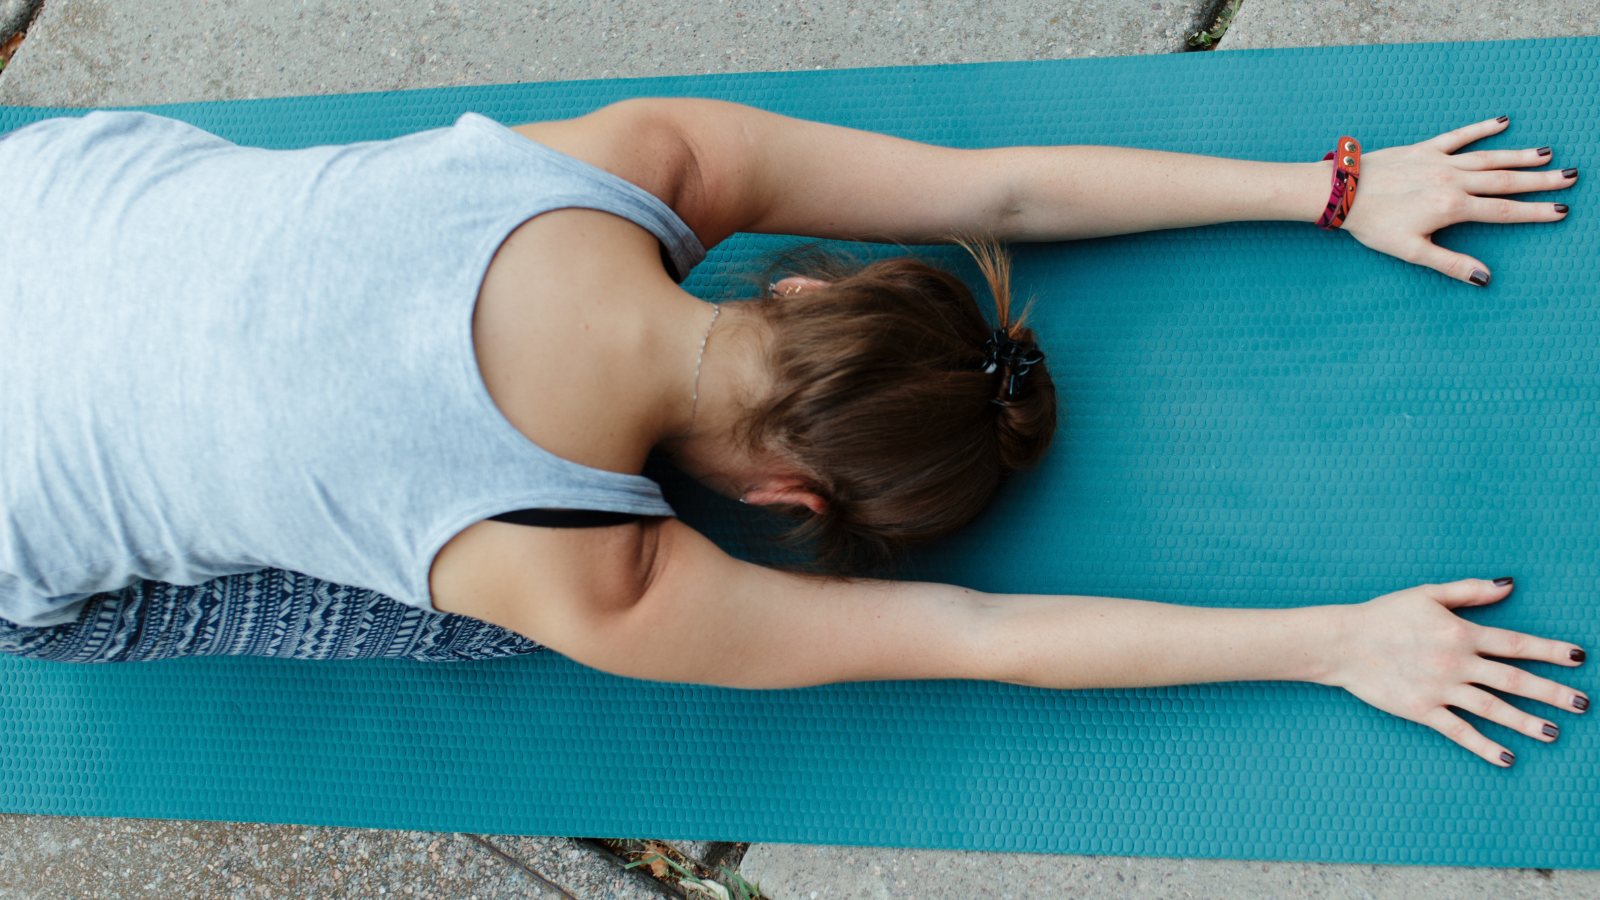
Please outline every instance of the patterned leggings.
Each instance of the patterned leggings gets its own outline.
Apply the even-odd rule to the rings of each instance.
[[[372,591],[334,584],[285,570],[270,569],[225,577],[194,586],[179,586],[149,581],[89,598],[77,621],[56,626],[23,627],[0,618],[0,653],[42,660],[79,663],[148,661],[191,656],[245,655],[315,660],[397,658],[439,662],[492,659],[538,652],[542,646],[505,629],[471,618],[416,609]]]

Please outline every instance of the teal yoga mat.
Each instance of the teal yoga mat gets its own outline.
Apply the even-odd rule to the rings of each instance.
[[[1600,867],[1600,732],[1590,718],[1547,709],[1563,733],[1552,747],[1482,725],[1519,754],[1515,768],[1494,769],[1430,732],[1321,686],[1256,683],[1122,691],[1056,692],[965,682],[851,684],[781,692],[747,692],[614,679],[550,654],[511,661],[449,665],[215,659],[87,668],[0,659],[0,810],[27,813],[193,818],[508,833],[640,836],[1087,853],[1547,867]],[[1469,618],[1600,648],[1594,586],[1600,577],[1597,454],[1600,449],[1600,232],[1589,182],[1557,196],[1574,210],[1563,223],[1447,228],[1439,242],[1482,257],[1495,279],[1481,290],[1364,249],[1347,235],[1296,223],[1241,224],[1017,249],[1019,292],[1039,294],[1038,320],[1064,398],[1060,438],[1044,466],[1014,481],[975,527],[915,559],[911,573],[992,590],[1091,593],[1191,604],[1267,607],[1357,601],[1422,582],[1515,575],[1513,598]],[[1553,165],[1600,173],[1600,38],[1190,54],[1072,61],[540,84],[159,107],[240,143],[280,148],[385,137],[446,124],[467,109],[510,121],[572,116],[626,96],[688,94],[737,100],[780,112],[952,145],[1097,143],[1282,161],[1319,159],[1341,132],[1375,150],[1504,113],[1511,128],[1481,147],[1554,147]],[[741,266],[772,242],[740,236],[719,248],[686,286],[708,298],[738,294]],[[674,480],[668,484],[686,519],[737,545],[728,507]],[[63,111],[1,109],[0,130]],[[1597,696],[1593,665],[1560,677]]]

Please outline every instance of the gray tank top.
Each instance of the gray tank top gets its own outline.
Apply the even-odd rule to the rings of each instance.
[[[613,212],[653,232],[680,281],[706,251],[668,206],[637,186],[522,137],[481,115],[466,113],[453,126],[385,141],[284,151],[243,148],[183,123],[142,113],[97,112],[32,124],[0,140],[8,194],[0,230],[0,617],[25,626],[72,621],[85,597],[147,579],[185,585],[271,566],[378,591],[410,605],[431,610],[428,569],[443,544],[473,522],[520,508],[553,507],[671,516],[657,486],[647,478],[598,470],[560,459],[530,442],[496,409],[479,375],[470,329],[477,293],[496,248],[521,222],[548,210],[575,206]]]

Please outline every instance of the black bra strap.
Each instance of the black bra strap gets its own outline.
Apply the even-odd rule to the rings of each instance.
[[[562,528],[584,528],[605,527],[630,523],[642,518],[639,514],[592,510],[560,509],[523,509],[492,516],[491,520],[513,524],[539,527]]]
[[[674,282],[680,284],[684,281],[684,277],[678,273],[676,264],[670,252],[664,243],[658,242],[660,249],[660,255],[665,269]]]

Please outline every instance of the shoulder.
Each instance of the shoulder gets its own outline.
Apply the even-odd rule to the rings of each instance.
[[[513,131],[554,150],[604,170],[646,190],[668,205],[699,233],[696,223],[686,214],[692,206],[697,169],[693,151],[667,106],[658,100],[625,100],[576,119],[513,126]]]
[[[576,119],[520,125],[511,129],[520,135],[612,173],[654,194],[678,214],[708,249],[752,221],[760,204],[760,146],[746,120],[763,113],[737,104],[693,98],[641,98],[616,103]]]

